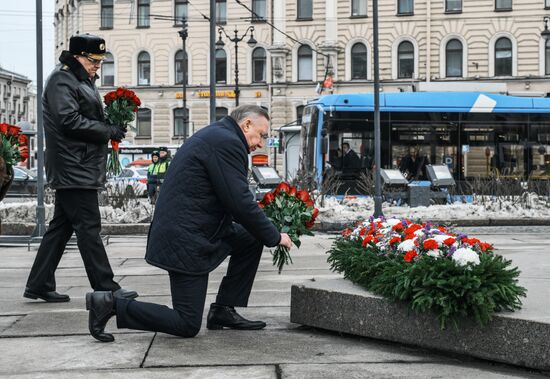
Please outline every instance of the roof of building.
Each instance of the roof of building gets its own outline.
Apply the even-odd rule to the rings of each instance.
[[[11,71],[5,69],[0,66],[0,77],[2,77],[8,79],[14,78],[20,81],[26,82],[30,83],[31,81],[28,77]]]

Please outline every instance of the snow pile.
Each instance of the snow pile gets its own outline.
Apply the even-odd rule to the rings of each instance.
[[[429,220],[487,219],[540,218],[550,218],[550,206],[548,199],[534,194],[525,194],[521,197],[510,198],[504,197],[475,196],[473,203],[456,203],[444,205],[434,205],[427,207],[418,207],[398,206],[387,203],[383,203],[383,213],[389,217]],[[317,220],[326,223],[346,223],[368,218],[374,211],[374,202],[372,198],[350,196],[343,199],[339,199],[332,197],[326,197],[322,207],[318,200],[316,206],[320,211]],[[122,208],[114,208],[110,206],[100,206],[101,219],[105,223],[123,224],[134,223],[149,223],[152,217],[153,208],[145,198],[129,202]],[[0,219],[4,223],[33,223],[36,219],[36,202],[31,201],[21,202],[10,202],[2,201],[0,205]],[[53,216],[54,204],[45,204],[46,220],[50,221]]]

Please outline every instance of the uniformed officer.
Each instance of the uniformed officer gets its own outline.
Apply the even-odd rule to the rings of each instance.
[[[101,224],[98,200],[98,190],[104,187],[106,175],[107,144],[109,140],[123,140],[126,132],[124,127],[106,123],[101,98],[95,84],[98,70],[106,53],[105,40],[95,35],[81,34],[70,38],[69,50],[62,52],[59,59],[61,63],[56,67],[47,80],[42,100],[46,143],[46,170],[49,183],[56,191],[54,215],[40,245],[26,285],[24,297],[32,299],[39,298],[48,302],[68,302],[70,296],[56,292],[55,273],[67,243],[74,231],[91,287],[95,290],[110,291],[117,297],[133,299],[138,296],[136,292],[123,290],[113,279],[113,272],[100,236]]]

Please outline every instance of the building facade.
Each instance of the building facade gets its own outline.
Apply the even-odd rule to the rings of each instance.
[[[32,89],[31,85],[32,81],[25,76],[4,69],[0,66],[0,123],[7,123],[13,125],[20,125],[24,122],[28,128],[27,122],[31,124],[33,130],[36,130],[36,95]]]
[[[219,35],[224,44],[216,50],[217,115],[228,114],[235,106],[235,65],[237,61],[241,103],[253,103],[267,108],[271,112],[273,129],[300,119],[304,103],[318,95],[319,83],[332,83],[332,88],[323,90],[335,93],[373,92],[373,46],[372,3],[367,0],[258,0],[235,1],[216,0],[217,21],[230,37],[242,37],[249,26],[253,26],[256,45],[252,48],[247,45],[250,33],[239,43],[237,57],[235,46],[223,32]],[[544,96],[550,91],[550,45],[541,36],[544,14],[550,14],[550,0],[480,0],[472,3],[459,0],[418,1],[412,0],[379,0],[379,49],[381,90],[386,92],[435,90],[440,91],[481,90],[519,95]],[[119,86],[126,86],[136,91],[144,103],[136,121],[136,133],[129,138],[136,144],[176,144],[209,122],[209,23],[205,18],[209,13],[209,0],[57,0],[55,10],[56,54],[67,48],[70,35],[80,33],[98,34],[105,38],[109,54],[101,70],[101,90],[106,91]],[[185,54],[179,33],[183,17],[189,22]],[[184,123],[182,84],[186,77],[186,98],[189,124]],[[187,63],[187,73],[183,69],[185,59]]]

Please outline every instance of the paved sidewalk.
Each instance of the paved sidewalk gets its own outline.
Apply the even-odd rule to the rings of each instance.
[[[26,247],[0,248],[0,376],[20,377],[69,378],[81,377],[100,378],[114,377],[211,378],[291,378],[450,377],[459,378],[542,377],[539,373],[459,356],[440,355],[432,351],[312,329],[289,322],[290,284],[340,277],[328,269],[325,252],[330,247],[332,235],[322,235],[304,238],[302,248],[293,250],[294,263],[279,276],[272,265],[269,250],[265,250],[248,308],[240,312],[246,317],[268,321],[268,327],[261,331],[208,331],[205,327],[195,339],[176,338],[168,335],[117,329],[113,319],[106,329],[115,333],[116,342],[107,344],[95,341],[88,333],[84,296],[90,289],[79,253],[74,248],[67,251],[57,272],[58,291],[71,295],[71,303],[47,304],[22,298],[23,287],[37,249],[28,252]],[[170,304],[168,277],[164,271],[148,265],[143,259],[146,239],[142,236],[112,236],[107,250],[117,279],[123,287],[140,292],[140,300]],[[550,279],[550,262],[541,255],[548,255],[545,234],[538,231],[513,235],[505,228],[474,234],[502,249],[501,253],[513,259],[521,260],[522,280],[525,284],[536,283],[532,299],[549,299],[550,286],[545,285]],[[227,266],[225,261],[210,277],[206,313]],[[548,316],[548,306],[537,311],[537,317]]]

